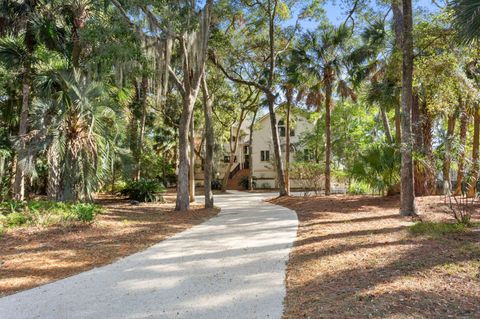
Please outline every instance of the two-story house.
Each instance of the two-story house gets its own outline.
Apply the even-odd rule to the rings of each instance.
[[[252,154],[249,154],[249,131],[250,123],[244,122],[240,128],[238,136],[235,137],[236,127],[232,127],[232,146],[238,138],[238,145],[235,153],[234,162],[229,173],[230,176],[228,186],[229,189],[241,189],[239,185],[241,179],[248,175],[250,167],[252,167],[253,175],[256,179],[256,188],[273,188],[277,187],[276,173],[274,166],[274,153],[269,113],[256,120],[252,137]],[[290,142],[291,146],[290,159],[291,162],[295,161],[297,152],[302,151],[298,146],[301,138],[305,132],[313,129],[314,124],[308,120],[309,113],[305,112],[292,115],[290,135]],[[230,157],[230,146],[227,144],[223,146],[223,154],[215,154],[216,161],[214,165],[215,178],[221,180],[223,179]],[[277,115],[278,125],[278,130],[281,146],[282,158],[285,162],[286,128],[285,121],[281,116]],[[203,174],[201,162],[197,158],[195,172],[196,185],[200,186],[203,185]],[[296,182],[293,179],[290,186],[295,187]]]

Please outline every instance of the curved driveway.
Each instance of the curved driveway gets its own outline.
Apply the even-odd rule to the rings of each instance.
[[[110,265],[98,268],[49,284],[0,299],[0,319],[40,318],[44,319],[105,318],[193,318],[223,319],[280,318],[283,310],[282,304],[285,294],[285,270],[289,252],[296,235],[298,221],[295,212],[285,208],[261,202],[273,194],[252,194],[236,192],[231,194],[215,196],[216,204],[223,209],[220,214],[206,222],[161,242],[143,251],[120,260]]]

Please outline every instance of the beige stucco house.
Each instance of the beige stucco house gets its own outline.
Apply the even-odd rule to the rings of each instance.
[[[269,113],[267,113],[255,122],[252,140],[252,154],[249,154],[249,129],[250,123],[246,122],[241,125],[239,136],[235,136],[236,127],[232,127],[232,145],[238,137],[238,146],[236,151],[234,164],[231,168],[228,188],[238,188],[240,180],[248,175],[250,165],[253,170],[253,175],[256,179],[256,188],[274,188],[277,186],[273,155],[274,155]],[[313,129],[314,123],[308,119],[309,114],[306,111],[292,116],[291,124],[290,141],[291,146],[290,159],[291,162],[295,161],[297,153],[302,151],[301,146],[298,145],[305,132]],[[216,154],[216,159],[214,169],[217,179],[223,179],[224,173],[227,168],[229,159],[229,147],[228,142],[223,148],[223,154]],[[277,115],[279,136],[281,145],[282,157],[285,161],[286,128],[284,119]],[[197,159],[195,169],[196,185],[203,185],[203,174],[201,162]],[[295,187],[295,182],[293,179],[290,186]]]

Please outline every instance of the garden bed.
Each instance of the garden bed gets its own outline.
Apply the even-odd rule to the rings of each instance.
[[[431,230],[431,226],[412,228],[415,223],[410,218],[398,216],[399,197],[330,196],[309,198],[289,197],[276,199],[271,202],[296,210],[300,222],[297,240],[290,256],[287,274],[287,292],[284,317],[289,319],[304,318],[480,318],[480,231],[458,227],[439,227],[446,233],[428,234],[418,234],[419,229]],[[443,212],[443,196],[418,198],[418,205],[424,221],[437,223],[454,221]]]
[[[31,288],[85,271],[89,269],[111,263],[120,258],[142,250],[164,239],[213,217],[218,213],[218,209],[204,209],[202,205],[193,204],[190,212],[178,213],[173,211],[174,203],[153,203],[133,205],[127,200],[106,196],[96,201],[104,207],[103,213],[97,215],[93,223],[74,222],[67,225],[61,225],[46,227],[26,227],[7,229],[0,238],[0,296]]]

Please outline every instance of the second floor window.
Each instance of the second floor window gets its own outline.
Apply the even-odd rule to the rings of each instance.
[[[261,151],[261,160],[262,162],[267,161],[271,160],[270,159],[269,154],[269,150],[263,150],[265,151]]]
[[[280,120],[278,123],[278,128],[279,136],[281,137],[285,137],[286,135],[286,126],[283,120]],[[295,136],[295,131],[290,126],[290,135],[291,137]]]
[[[279,136],[281,137],[285,137],[286,135],[286,129],[285,124],[283,120],[280,120],[278,123],[278,128]]]

